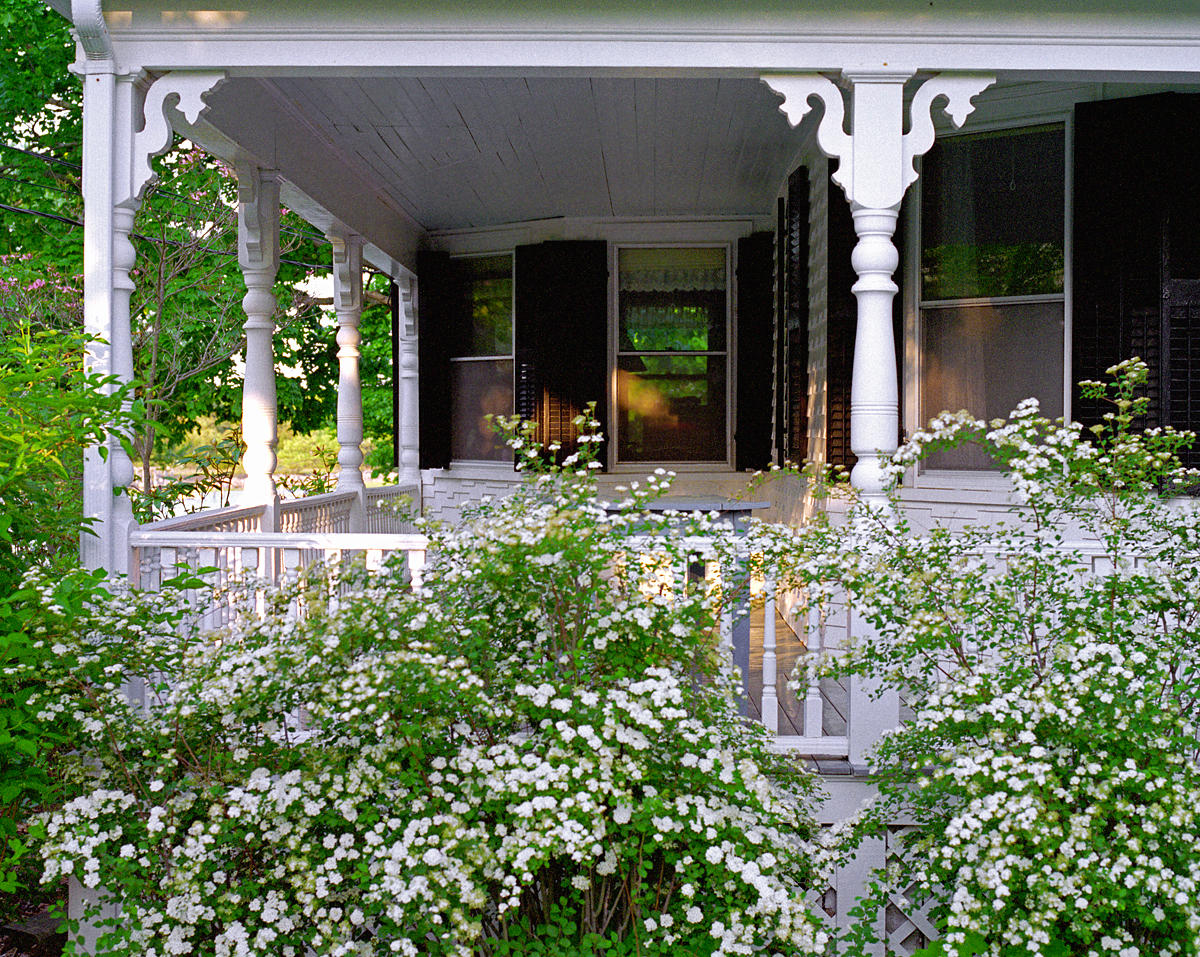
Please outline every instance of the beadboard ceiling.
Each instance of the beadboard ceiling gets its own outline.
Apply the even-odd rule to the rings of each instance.
[[[271,121],[301,123],[355,168],[354,172],[428,230],[471,228],[554,217],[617,217],[767,214],[798,147],[798,136],[778,110],[778,98],[754,79],[678,78],[510,77],[332,77],[234,81],[228,88],[256,82],[264,87],[256,97],[233,96],[229,103],[265,102],[278,112]],[[221,126],[219,103],[211,118]],[[279,157],[279,166],[286,176],[287,158]]]

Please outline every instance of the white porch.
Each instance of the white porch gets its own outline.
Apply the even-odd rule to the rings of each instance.
[[[744,487],[738,398],[748,386],[771,412],[770,447],[775,460],[802,444],[815,458],[827,457],[833,435],[830,285],[843,277],[856,322],[847,397],[854,485],[869,495],[880,492],[879,463],[921,419],[923,354],[920,245],[897,248],[895,231],[919,229],[919,210],[900,207],[938,133],[1051,125],[1062,129],[1065,163],[1062,288],[1038,300],[1060,304],[1062,341],[1054,344],[1064,413],[1071,414],[1072,109],[1078,103],[1200,87],[1200,15],[1163,0],[1126,14],[1099,0],[1076,4],[951,3],[917,10],[861,0],[828,12],[818,5],[729,4],[721,0],[665,4],[477,3],[456,12],[439,3],[351,3],[330,10],[297,1],[200,10],[139,1],[115,5],[73,3],[85,89],[88,329],[110,344],[92,360],[96,370],[131,376],[128,306],[133,249],[127,239],[152,158],[178,132],[238,169],[242,265],[246,279],[246,507],[139,529],[121,492],[134,478],[129,460],[117,446],[87,462],[86,507],[101,535],[84,543],[87,563],[152,581],[174,562],[285,573],[319,554],[407,552],[417,570],[424,545],[380,503],[406,491],[433,513],[452,518],[463,501],[512,487],[511,465],[470,460],[422,463],[420,251],[463,257],[512,252],[520,245],[570,241],[606,243],[613,264],[621,246],[721,247],[729,274],[723,455],[681,467],[678,490],[730,496]],[[332,239],[339,330],[338,491],[311,501],[280,502],[274,479],[276,430],[272,341],[279,203],[300,213]],[[805,233],[803,443],[785,434],[789,381],[776,356],[788,334],[782,261],[775,260],[772,347],[755,371],[737,358],[738,241],[780,227],[778,207],[799,167],[807,169]],[[364,261],[394,279],[399,313],[399,486],[382,492],[363,484],[357,332]],[[773,728],[797,752],[855,770],[878,732],[899,720],[897,696],[871,702],[863,689],[813,688]],[[1004,505],[1005,491],[985,472],[948,469],[913,476],[906,496],[913,508],[941,521],[966,522]],[[760,690],[800,647],[764,615],[751,666]],[[617,420],[616,279],[610,275],[602,402]],[[811,504],[795,485],[774,492],[772,517],[797,521]],[[857,246],[829,249],[829,211],[845,203]],[[642,463],[612,454],[607,485],[635,476]],[[898,292],[901,348],[893,335]]]

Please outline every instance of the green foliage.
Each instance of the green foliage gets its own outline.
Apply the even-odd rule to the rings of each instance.
[[[0,55],[7,66],[0,76],[0,116],[7,131],[16,120],[41,114],[50,102],[77,104],[79,100],[78,83],[68,70],[75,51],[64,20],[40,0],[5,0],[0,6]]]
[[[91,445],[103,446],[114,431],[126,433],[137,425],[138,408],[130,403],[131,391],[113,380],[83,370],[84,351],[97,345],[78,333],[40,331],[6,313],[4,299],[0,299],[0,588],[0,595],[12,591],[24,570],[34,565],[58,567],[72,564],[78,553],[78,537],[82,517],[80,496],[83,447]]]
[[[127,431],[137,425],[136,409],[125,409],[130,396],[108,379],[83,371],[84,348],[97,346],[78,334],[34,330],[23,317],[21,288],[0,290],[0,894],[9,894],[29,879],[23,824],[29,811],[52,804],[63,792],[64,780],[50,771],[50,754],[68,740],[61,726],[42,717],[31,698],[38,685],[35,678],[53,652],[35,644],[31,635],[39,620],[38,602],[20,588],[22,578],[31,568],[48,577],[61,579],[77,561],[81,523],[80,474],[84,444],[105,445],[113,429]],[[79,592],[64,587],[61,600],[69,605]],[[0,896],[0,916],[7,909],[7,898]]]
[[[765,730],[742,722],[715,656],[721,592],[663,578],[690,554],[685,533],[721,534],[704,521],[655,524],[641,508],[650,493],[636,493],[614,514],[597,505],[591,460],[598,436],[589,434],[566,472],[540,465],[512,500],[490,503],[462,528],[436,533],[418,592],[398,559],[379,574],[344,565],[333,578],[318,570],[274,594],[250,584],[232,626],[199,642],[185,629],[187,581],[174,596],[115,593],[71,618],[54,615],[57,586],[46,585],[46,629],[40,639],[56,651],[40,702],[50,713],[79,716],[95,787],[46,818],[46,875],[74,874],[88,886],[104,885],[123,900],[123,915],[100,949],[109,954],[375,954],[726,954],[771,947],[792,954],[818,952],[826,936],[805,902],[828,857],[813,839],[810,776],[771,751]],[[127,701],[119,674],[144,689],[150,709]]]
[[[236,197],[232,174],[190,144],[181,141],[154,162],[159,181],[149,188],[134,223],[133,240],[137,253],[131,311],[135,372],[146,413],[134,440],[142,465],[142,486],[151,499],[165,495],[150,489],[150,462],[156,446],[180,441],[198,418],[210,414],[226,420],[240,418],[240,379],[234,359],[243,349],[241,301],[245,291],[236,262]],[[0,177],[5,181],[5,203],[15,208],[0,218],[0,257],[34,282],[38,270],[48,271],[76,291],[82,287],[81,98],[78,80],[66,70],[74,49],[66,20],[37,0],[0,0],[0,38],[10,66],[0,78]],[[327,270],[324,240],[292,212],[282,211],[283,256],[276,291],[280,304],[276,342],[277,367],[296,371],[278,378],[279,420],[305,432],[322,424],[333,414],[337,376],[333,330],[322,323],[320,309],[299,287],[311,274]],[[63,310],[60,296],[44,289],[55,307],[41,309],[49,328],[77,328],[82,317],[78,300]]]
[[[362,387],[364,437],[370,444],[365,460],[366,466],[380,475],[395,470],[393,389],[394,381],[391,311],[387,303],[375,300],[387,296],[390,290],[390,280],[382,274],[374,274],[369,277],[360,326],[362,338],[360,375]]]
[[[228,507],[231,503],[235,477],[239,471],[241,458],[244,452],[240,426],[231,426],[210,442],[192,446],[174,459],[174,467],[182,470],[183,475],[149,485],[149,493],[138,487],[130,489],[135,516],[140,523],[148,523],[175,516],[181,509],[186,513],[197,512],[204,508]]]
[[[921,825],[908,840],[905,859],[881,878],[873,904],[913,887],[933,903],[932,914],[946,938],[929,953],[1014,955],[1200,954],[1200,745],[1200,607],[1200,517],[1192,506],[1162,494],[1196,481],[1175,455],[1193,437],[1167,429],[1136,432],[1131,426],[1144,411],[1145,365],[1134,359],[1110,370],[1115,382],[1083,386],[1113,408],[1090,436],[1078,425],[1046,420],[1029,399],[1008,420],[985,424],[962,413],[941,415],[895,456],[896,476],[930,450],[969,440],[986,448],[1013,483],[1014,511],[1002,522],[954,528],[914,528],[897,500],[888,511],[859,505],[842,526],[818,525],[769,545],[792,563],[791,583],[805,588],[815,609],[848,602],[867,624],[846,648],[817,664],[818,675],[875,679],[903,692],[913,716],[876,748],[880,803],[864,815],[863,830],[878,833],[888,822],[907,817]]]

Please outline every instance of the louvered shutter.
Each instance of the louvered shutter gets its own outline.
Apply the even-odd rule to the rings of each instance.
[[[798,463],[808,458],[808,359],[809,292],[808,288],[809,224],[809,182],[807,168],[800,167],[789,176],[787,194],[783,270],[784,301],[782,310],[786,334],[786,416],[787,440],[784,446],[786,460]]]
[[[774,236],[769,232],[760,232],[738,240],[737,291],[737,377],[735,446],[737,469],[764,469],[770,466],[772,405],[772,339],[774,304]]]
[[[606,437],[609,433],[607,422],[607,357],[608,279],[607,242],[603,241],[557,241],[518,247],[515,252],[515,306],[516,402],[518,414],[537,423],[536,439],[545,444],[557,442],[564,446],[559,459],[574,449],[578,432],[572,421],[591,402],[596,402],[596,414]],[[599,460],[605,461],[604,449]]]
[[[827,255],[827,372],[826,459],[829,464],[851,469],[857,460],[850,448],[850,422],[851,382],[857,321],[857,303],[851,289],[856,279],[851,263],[851,255],[857,241],[850,209],[841,189],[830,178],[828,186]]]
[[[417,263],[418,375],[419,405],[419,467],[423,469],[448,467],[451,459],[451,379],[449,358],[455,337],[462,332],[456,328],[454,304],[461,296],[461,285],[449,255],[441,252],[418,252]]]
[[[787,401],[787,388],[786,309],[787,305],[786,282],[787,244],[787,199],[781,196],[777,201],[774,275],[775,297],[772,346],[774,362],[772,387],[773,409],[772,462],[780,465],[786,457],[787,427],[786,417]]]

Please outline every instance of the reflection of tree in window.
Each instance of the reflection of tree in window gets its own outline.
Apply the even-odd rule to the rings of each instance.
[[[451,361],[452,408],[451,458],[459,460],[508,460],[512,455],[497,439],[486,417],[490,414],[511,414],[513,410],[513,297],[512,256],[506,255],[464,258],[457,261],[462,273],[462,295],[455,311],[459,345]]]
[[[927,419],[942,411],[964,409],[985,420],[1006,416],[1025,396],[1037,396],[1049,417],[1062,415],[1064,246],[1064,149],[1061,125],[945,138],[925,156],[921,179],[920,418]],[[988,469],[994,465],[974,446],[935,453],[926,463],[933,469]]]
[[[624,461],[723,461],[726,457],[725,428],[726,382],[726,253],[724,248],[638,248],[619,251],[617,408],[619,418],[617,431],[618,457]]]
[[[1062,293],[1064,264],[1064,207],[1062,196],[1065,169],[1062,126],[1051,126],[1014,131],[1007,130],[941,139],[924,159],[922,175],[922,299],[929,300],[1005,297]]]

